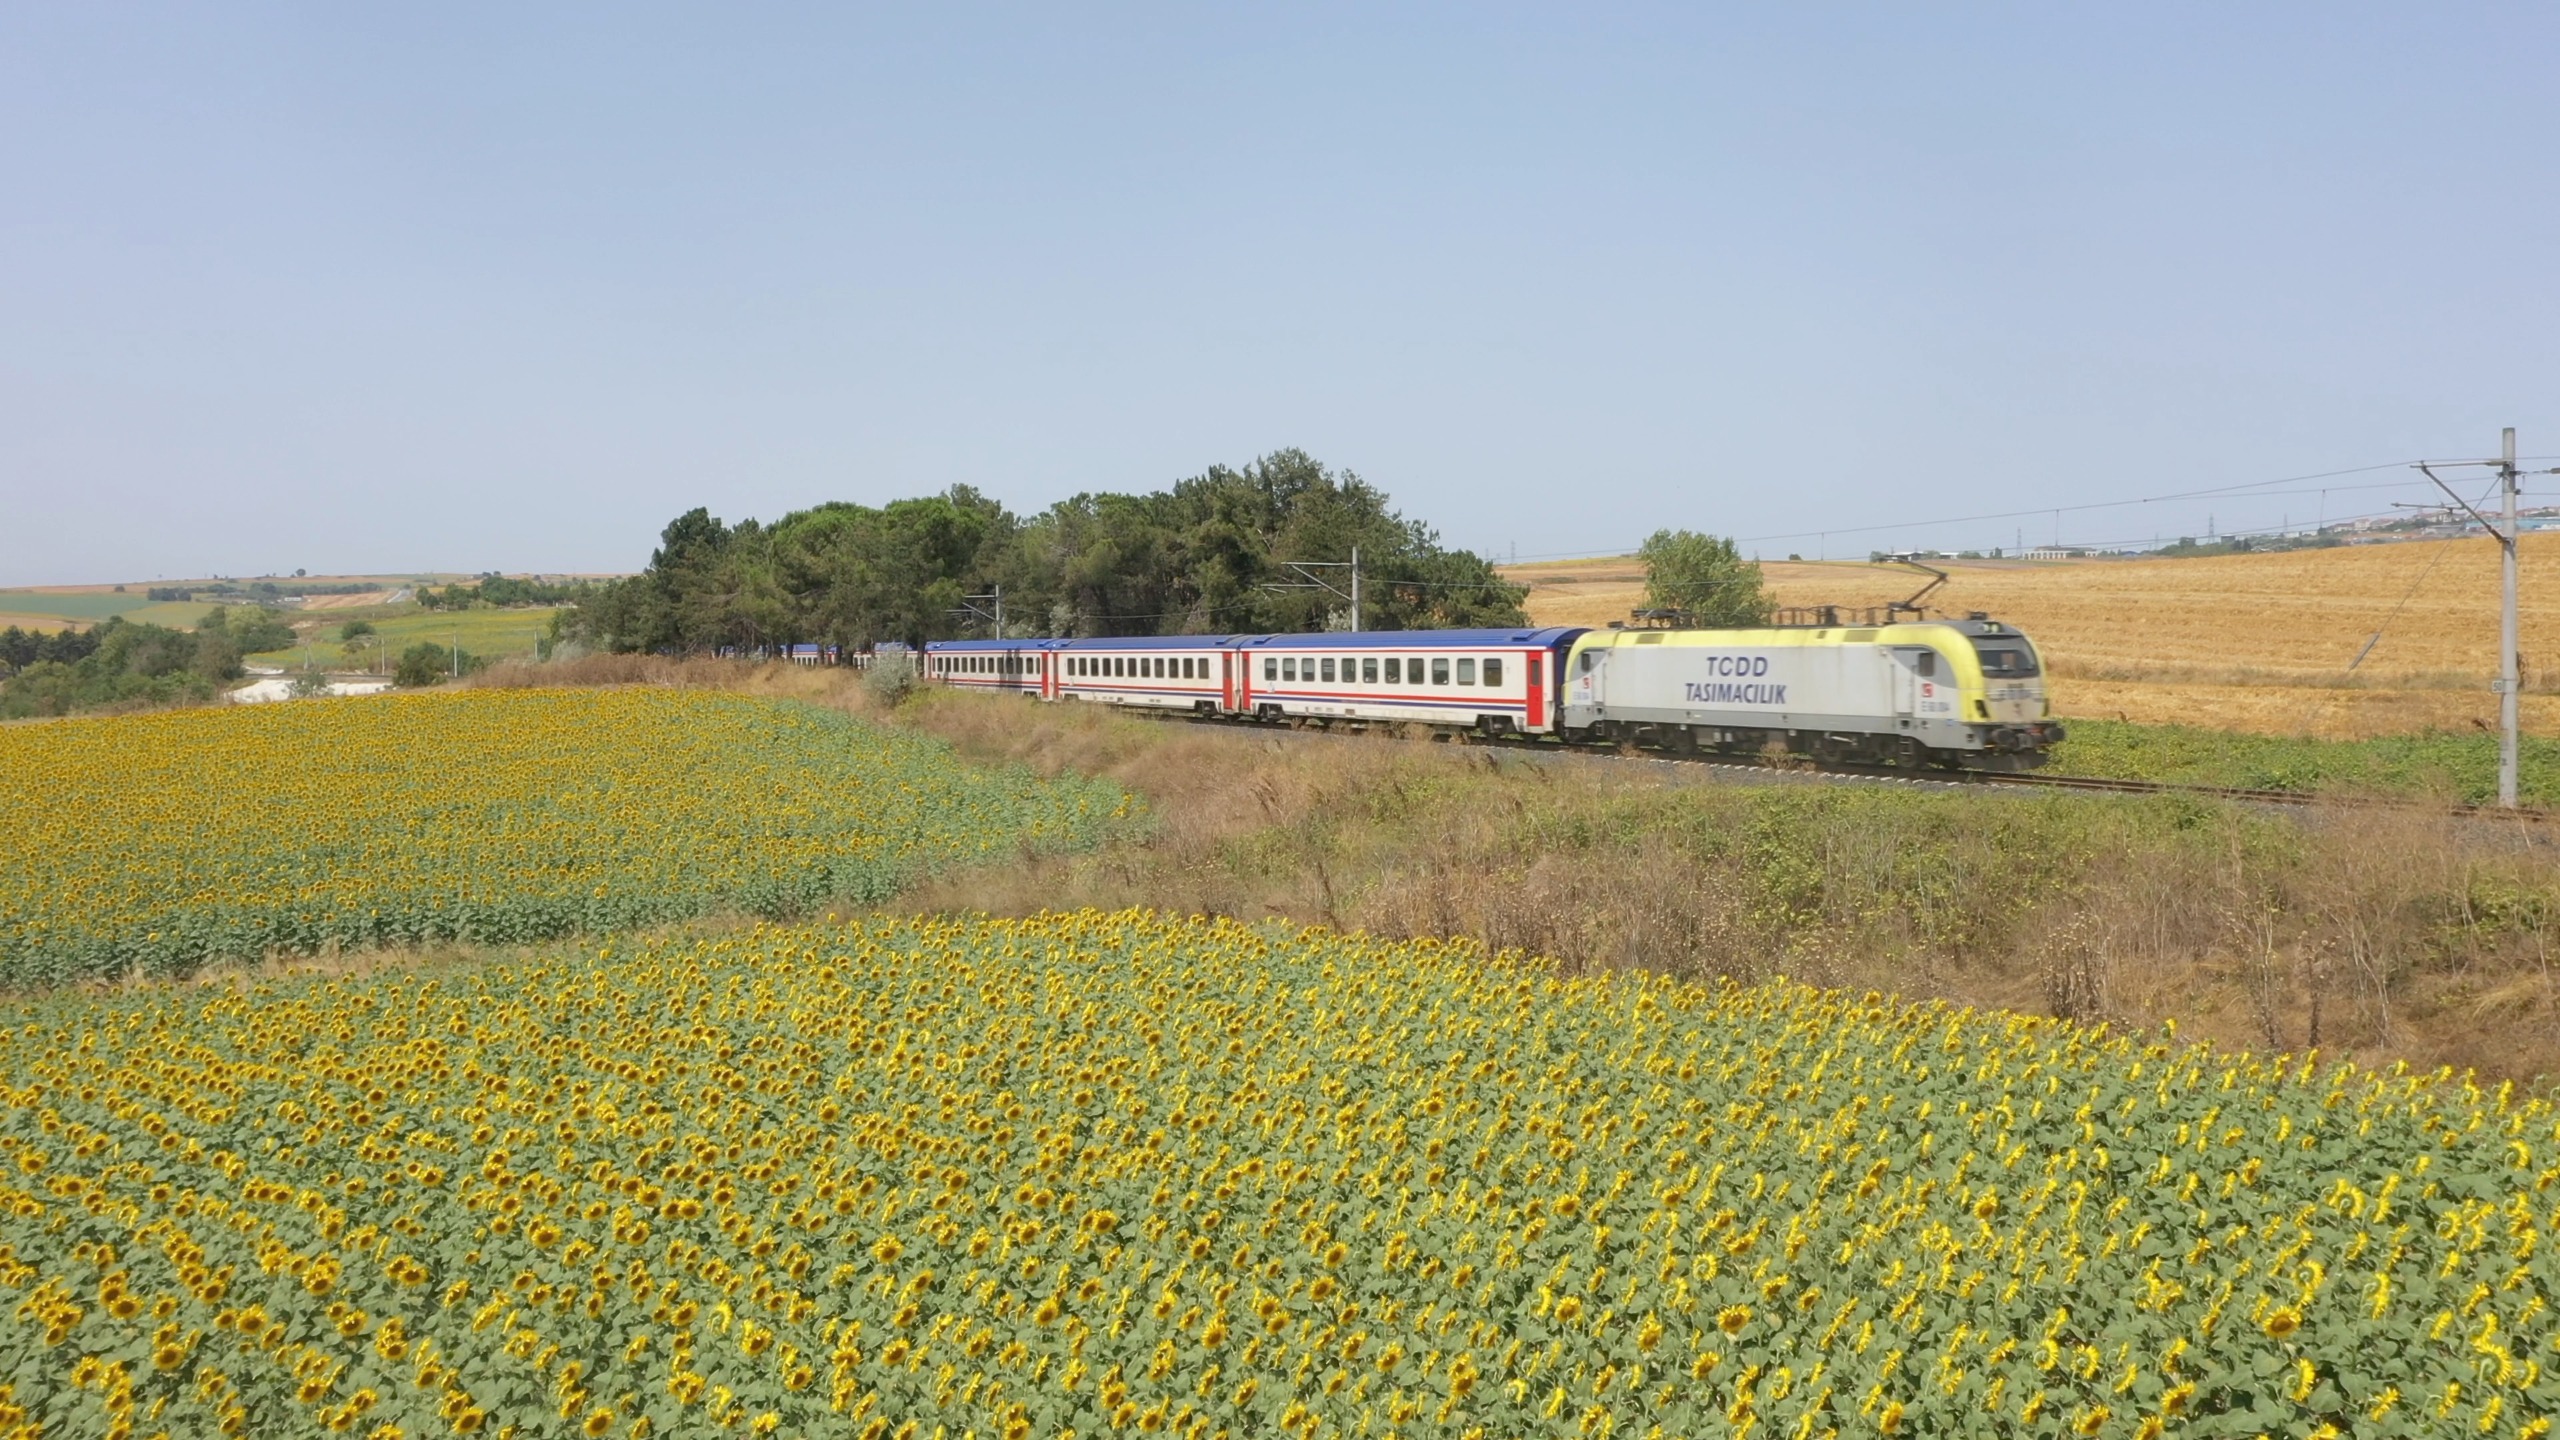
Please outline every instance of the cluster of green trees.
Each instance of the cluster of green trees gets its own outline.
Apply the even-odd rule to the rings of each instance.
[[[1643,542],[1637,557],[1647,570],[1647,608],[1676,623],[1706,627],[1749,627],[1769,624],[1776,605],[1765,586],[1759,563],[1741,557],[1733,540],[1684,530],[1659,530]]]
[[[233,610],[217,606],[190,632],[112,617],[76,637],[32,636],[14,629],[0,633],[0,662],[6,662],[6,680],[0,680],[0,719],[59,715],[112,706],[139,706],[210,700],[225,682],[240,677],[244,654],[291,646],[295,634],[273,611],[259,608]]]
[[[1292,448],[1236,468],[1219,466],[1153,494],[1082,494],[1026,519],[968,488],[876,507],[833,502],[764,525],[750,519],[731,526],[698,508],[669,523],[645,573],[583,594],[558,625],[563,638],[614,650],[681,651],[805,642],[865,649],[878,643],[994,633],[995,594],[1002,593],[1003,633],[1015,637],[1280,632],[1348,628],[1349,605],[1292,564],[1348,561],[1359,550],[1365,629],[1521,625],[1524,588],[1504,582],[1485,558],[1444,547],[1430,527],[1401,517],[1378,488]],[[1314,570],[1325,581],[1347,591],[1347,571]]]
[[[421,607],[428,610],[468,609],[480,605],[496,607],[574,604],[596,587],[589,581],[550,582],[513,578],[491,572],[482,574],[474,583],[449,585],[441,590],[421,586],[415,596]]]

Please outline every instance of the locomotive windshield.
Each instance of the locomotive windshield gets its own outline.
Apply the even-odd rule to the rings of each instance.
[[[2040,675],[2040,670],[2034,653],[2026,645],[2013,641],[1976,641],[1976,648],[1985,678],[2025,678]]]

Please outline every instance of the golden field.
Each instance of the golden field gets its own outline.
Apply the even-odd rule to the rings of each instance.
[[[2056,710],[2063,715],[2347,738],[2494,724],[2499,566],[2493,541],[2466,539],[2196,559],[1938,562],[1953,578],[1928,599],[1931,609],[1955,615],[1981,610],[2028,631],[2048,658]],[[1642,603],[1642,569],[1631,557],[1509,566],[1504,574],[1530,586],[1527,611],[1538,624],[1607,624]],[[2526,729],[2560,734],[2560,691],[2534,673],[2534,656],[2560,653],[2560,535],[2526,535],[2523,544],[2522,648],[2527,666]],[[1899,567],[1845,562],[1769,562],[1763,570],[1781,605],[1878,605],[1910,594],[1927,578]],[[2353,673],[2347,665],[2387,619],[2385,638]]]

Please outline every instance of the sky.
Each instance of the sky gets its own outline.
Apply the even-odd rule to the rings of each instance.
[[[2333,519],[2428,497],[2407,460],[2491,455],[2508,424],[2528,454],[2560,454],[2558,9],[2547,5],[1390,6],[268,5],[0,6],[0,585],[311,572],[634,570],[670,517],[699,504],[728,520],[974,486],[1025,513],[1085,490],[1143,490],[1292,445],[1377,484],[1451,543],[1505,559],[1623,551],[1663,526],[1730,534],[1769,558],[1919,546],[2121,543]],[[2240,485],[2257,493],[2072,509]]]

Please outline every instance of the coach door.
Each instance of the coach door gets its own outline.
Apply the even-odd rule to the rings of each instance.
[[[1222,708],[1229,712],[1241,711],[1244,707],[1238,679],[1240,668],[1237,655],[1230,651],[1219,651],[1218,655],[1220,670]]]
[[[1061,657],[1042,651],[1036,658],[1040,673],[1040,684],[1039,691],[1041,698],[1053,700],[1058,698],[1058,683],[1056,671]]]

